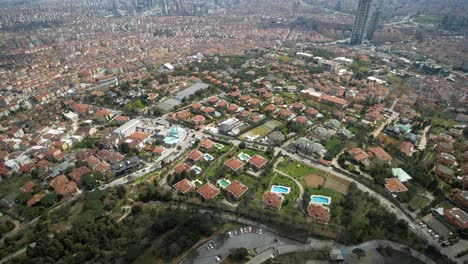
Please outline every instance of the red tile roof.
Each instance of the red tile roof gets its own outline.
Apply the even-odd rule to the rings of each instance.
[[[179,191],[184,194],[194,189],[195,187],[195,185],[187,179],[185,178],[173,185],[173,187]]]
[[[197,149],[192,150],[188,155],[188,158],[194,161],[198,161],[202,158],[203,158],[204,153],[203,153]]]
[[[27,205],[30,206],[32,206],[41,201],[42,199],[45,195],[46,194],[41,194],[39,193],[34,195],[27,201]]]
[[[326,223],[330,221],[330,214],[328,208],[325,207],[321,205],[315,204],[309,204],[307,208],[307,212],[309,217],[310,217],[321,222]]]
[[[265,192],[263,196],[263,202],[268,206],[273,208],[277,210],[280,210],[282,205],[283,199],[284,199],[282,195],[272,192],[268,192]]]
[[[236,171],[240,169],[244,166],[244,163],[240,160],[234,157],[225,162],[225,166],[229,167],[231,170]]]
[[[264,167],[267,164],[268,160],[257,154],[254,155],[254,156],[250,158],[248,162],[253,165],[257,168],[260,169]]]
[[[61,174],[53,179],[49,184],[58,194],[63,195],[71,194],[76,193],[78,189],[76,183],[67,179],[65,175]]]
[[[203,148],[208,150],[214,147],[216,143],[213,141],[207,138],[203,139],[200,143],[200,146]]]
[[[186,171],[190,171],[191,169],[191,167],[185,163],[182,163],[178,165],[173,169],[178,173],[182,173]]]
[[[392,157],[380,147],[371,147],[367,149],[369,150],[368,151],[375,155],[377,159],[383,162],[390,162],[392,159]]]
[[[407,187],[396,178],[388,178],[390,179],[385,179],[386,183],[385,186],[389,191],[393,193],[397,192],[404,192],[408,190]]]
[[[226,191],[227,191],[233,195],[236,199],[239,199],[248,189],[248,187],[236,180],[226,187]]]
[[[30,192],[35,185],[36,184],[32,181],[29,181],[25,183],[20,189],[21,192]]]
[[[220,192],[220,190],[210,183],[206,183],[206,184],[199,188],[197,191],[204,199],[209,200],[215,198]]]
[[[84,166],[83,166],[74,169],[68,174],[71,179],[77,183],[80,183],[81,181],[81,177],[86,174],[91,172],[91,171],[88,167]]]

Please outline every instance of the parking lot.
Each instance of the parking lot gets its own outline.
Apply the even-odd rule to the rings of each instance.
[[[194,260],[193,264],[213,264],[218,263],[228,257],[230,250],[243,247],[251,251],[254,249],[258,254],[271,247],[280,245],[285,243],[290,244],[296,244],[300,245],[300,243],[286,239],[275,234],[264,230],[260,230],[254,227],[254,230],[244,227],[241,234],[237,228],[238,235],[231,231],[231,237],[227,234],[211,240],[198,249],[199,253],[198,257]]]

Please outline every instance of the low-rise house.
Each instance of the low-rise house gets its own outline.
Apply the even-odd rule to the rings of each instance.
[[[81,166],[81,167],[73,169],[68,175],[72,180],[78,184],[80,184],[82,176],[86,174],[91,172],[91,171],[88,167],[84,166]]]
[[[454,178],[455,173],[453,170],[446,166],[441,164],[437,164],[435,167],[434,171],[438,177],[444,180],[447,180],[452,178],[453,176]]]
[[[197,149],[195,149],[188,153],[187,157],[191,162],[197,162],[203,159],[204,153],[203,153]]]
[[[200,148],[204,150],[209,151],[213,149],[214,147],[215,149],[216,143],[210,139],[206,138],[200,141]]]
[[[292,113],[289,109],[285,108],[283,108],[282,110],[281,108],[279,115],[280,113],[280,118],[284,120],[287,120],[291,117]]]
[[[438,162],[442,164],[447,166],[451,166],[455,164],[456,163],[456,159],[453,155],[445,153],[440,153],[437,158]]]
[[[400,145],[399,150],[402,154],[403,154],[408,157],[411,157],[413,153],[414,145],[408,141],[405,141]]]
[[[242,197],[242,195],[246,193],[248,189],[248,187],[236,180],[232,182],[226,187],[226,191],[230,194],[230,196],[238,200]]]
[[[307,210],[307,216],[317,221],[324,223],[328,223],[330,220],[330,215],[329,208],[326,207],[318,204],[314,204],[312,203],[308,205]]]
[[[185,178],[181,180],[173,185],[174,188],[178,191],[183,194],[185,194],[195,189],[196,185],[187,179]]]
[[[312,142],[306,138],[299,138],[294,142],[294,146],[298,152],[309,155],[309,154],[313,155],[317,157],[323,157],[326,153],[327,151],[325,147],[319,143],[313,142]]]
[[[263,198],[263,202],[266,207],[279,211],[281,209],[284,198],[281,194],[276,193],[268,191],[264,193]]]
[[[39,193],[34,195],[27,201],[27,204],[28,206],[32,206],[36,204],[42,200],[42,199],[45,195],[46,194]]]
[[[183,174],[182,173],[191,171],[191,167],[187,164],[185,163],[181,163],[174,167],[174,171],[179,174]]]
[[[468,214],[464,211],[461,209],[457,207],[452,207],[454,208],[449,209],[444,212],[444,215],[449,222],[459,229],[464,229],[468,228]]]
[[[408,188],[396,178],[387,178],[389,179],[385,179],[386,184],[385,185],[386,189],[392,194],[397,193],[404,192],[408,191]]]
[[[268,142],[274,145],[280,145],[285,140],[285,136],[279,131],[274,131],[269,134],[268,134],[267,138]]]
[[[367,149],[372,158],[374,162],[378,163],[379,164],[387,164],[391,162],[393,158],[384,150],[380,147],[371,147]]]
[[[458,191],[454,196],[455,200],[459,202],[465,209],[468,209],[468,190],[463,190],[465,191]]]
[[[348,150],[348,154],[352,157],[355,162],[360,163],[365,166],[369,166],[370,164],[369,158],[370,158],[369,154],[368,154],[360,148],[353,148],[355,149]]]
[[[441,152],[449,153],[453,153],[454,152],[454,148],[452,143],[442,142],[444,141],[437,143],[437,150]]]
[[[29,181],[25,183],[20,189],[21,192],[26,193],[30,192],[36,184],[32,181]]]
[[[210,183],[206,183],[206,184],[200,187],[197,191],[198,194],[202,196],[204,200],[210,200],[215,198],[220,192],[220,190]]]
[[[232,172],[237,172],[241,170],[242,170],[243,166],[245,165],[244,162],[243,162],[237,158],[234,157],[225,162],[225,167],[229,170],[234,171]]]
[[[266,165],[268,162],[269,161],[265,158],[261,156],[256,154],[257,155],[252,156],[248,161],[248,162],[251,166],[252,169],[258,171],[262,170]]]
[[[58,194],[63,196],[75,194],[78,190],[77,184],[73,181],[69,181],[65,175],[61,174],[61,175],[56,176],[49,184],[55,191]]]

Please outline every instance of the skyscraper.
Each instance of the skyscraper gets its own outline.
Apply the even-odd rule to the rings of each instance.
[[[381,18],[382,11],[378,8],[373,13],[370,19],[366,37],[369,41],[372,40],[374,34],[377,29],[379,29],[379,25]]]
[[[352,45],[357,45],[362,44],[363,38],[364,40],[366,26],[369,15],[370,7],[372,0],[359,0],[358,7],[352,32],[350,43]]]

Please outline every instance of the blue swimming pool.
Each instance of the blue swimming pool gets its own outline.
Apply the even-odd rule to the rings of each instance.
[[[290,189],[292,188],[284,186],[273,185],[271,189],[271,192],[283,194],[288,194],[290,193]]]
[[[209,154],[204,154],[204,159],[207,161],[211,161],[215,158]]]
[[[331,203],[331,198],[326,196],[318,195],[311,195],[311,203],[321,204],[328,205]]]

